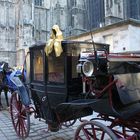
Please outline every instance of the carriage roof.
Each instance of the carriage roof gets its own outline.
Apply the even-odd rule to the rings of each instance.
[[[65,44],[93,44],[93,42],[85,41],[74,41],[68,40],[64,40],[63,42],[62,40],[62,45]],[[39,41],[37,42],[31,46],[30,45],[30,49],[41,47],[43,47],[47,44],[45,43],[47,42]],[[105,46],[109,47],[109,44],[100,43],[96,42],[95,45],[100,46]]]

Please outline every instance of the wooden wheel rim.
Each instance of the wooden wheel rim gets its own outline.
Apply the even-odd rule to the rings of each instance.
[[[117,138],[115,134],[106,126],[99,122],[93,121],[89,121],[82,123],[77,129],[75,135],[74,140],[117,140]],[[81,133],[82,131],[82,135]]]

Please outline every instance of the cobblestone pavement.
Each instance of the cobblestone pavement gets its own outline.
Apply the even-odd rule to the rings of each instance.
[[[30,130],[29,137],[25,139],[28,140],[73,140],[74,134],[76,129],[80,123],[78,120],[73,126],[72,126],[68,128],[64,127],[57,132],[46,132],[47,130],[47,125],[43,120],[39,121],[39,119],[35,119],[34,116],[31,116],[30,119],[31,121],[30,126]],[[1,99],[4,109],[5,110],[0,111],[0,140],[19,140],[21,139],[17,136],[12,123],[10,114],[7,109],[6,104],[5,97],[3,93],[1,95]],[[8,95],[9,100],[11,96],[10,94],[9,94]],[[92,116],[89,116],[89,120],[91,117]],[[86,118],[87,120],[87,117]]]
[[[39,119],[35,119],[33,115],[30,117],[31,121],[30,126],[30,130],[29,137],[25,139],[28,140],[73,140],[74,135],[76,130],[80,123],[78,120],[73,126],[72,126],[68,128],[64,127],[63,127],[57,132],[47,132],[47,125],[44,120],[39,121]],[[10,114],[6,108],[6,103],[3,101],[6,99],[2,98],[2,102],[4,106],[5,109],[1,111],[0,112],[0,140],[20,140],[20,139],[16,134],[15,130],[14,130],[10,116]],[[90,120],[91,118],[95,118],[97,114],[94,112],[92,116],[88,116],[88,117],[82,119]],[[108,124],[109,123],[105,124],[108,125]]]
[[[35,119],[32,115],[31,118],[30,130],[29,137],[25,139],[28,140],[73,140],[74,134],[76,129],[80,123],[78,120],[73,126],[72,126],[68,128],[64,127],[57,132],[46,132],[47,128],[47,125],[43,120],[39,121],[39,119]],[[1,94],[1,99],[4,110],[0,111],[0,140],[20,140],[18,136],[17,136],[12,124],[11,118],[6,106],[6,102],[4,93]],[[10,100],[11,95],[9,92],[8,97]],[[86,119],[89,119],[92,117],[90,115],[89,118],[86,117]]]
[[[77,126],[78,125],[71,126],[73,127],[66,128],[62,128],[60,131],[56,132],[46,132],[47,125],[43,120],[41,121],[37,120],[39,119],[34,119],[31,115],[31,127],[29,137],[28,136],[27,140],[72,140],[74,135],[75,130]],[[10,113],[7,111],[5,110],[0,112],[0,140],[19,140],[19,139],[16,134],[13,128],[12,121],[11,123]]]

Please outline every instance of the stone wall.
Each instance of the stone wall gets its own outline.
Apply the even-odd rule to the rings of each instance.
[[[44,0],[43,6],[34,5],[34,0],[20,0],[16,3],[11,3],[18,0],[0,0],[0,47],[1,51],[0,60],[8,62],[11,66],[18,65],[22,65],[24,61],[25,53],[25,49],[29,47],[36,42],[40,40],[48,42],[47,41],[50,36],[51,29],[54,24],[58,24],[63,32],[64,37],[70,36],[77,35],[81,34],[87,32],[87,28],[88,24],[86,9],[85,4],[88,0]],[[139,27],[135,28],[135,26],[125,26],[123,29],[123,26],[111,26],[114,28],[99,28],[99,32],[94,33],[94,40],[99,42],[108,43],[111,45],[110,50],[114,52],[131,50],[131,46],[129,42],[139,42]],[[124,9],[123,2],[127,0],[104,0],[105,4],[105,19],[106,25],[110,25],[123,19],[124,17]],[[90,36],[85,36],[84,35],[83,40],[90,40]],[[139,50],[139,44],[136,43],[136,49]]]
[[[16,56],[16,44],[15,35],[16,37],[15,32],[15,8],[14,4],[9,1],[1,1],[0,4],[0,61],[4,61],[8,62],[10,66],[14,66],[16,63],[15,54]]]

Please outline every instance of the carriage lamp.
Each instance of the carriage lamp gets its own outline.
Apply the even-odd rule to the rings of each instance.
[[[92,62],[86,59],[82,60],[78,65],[77,63],[77,73],[79,73],[83,75],[84,77],[88,77],[92,76],[94,71],[94,67]],[[86,82],[83,78],[82,84],[83,82],[83,93],[86,93]]]
[[[83,63],[82,68],[83,74],[88,77],[92,76],[94,69],[93,63],[91,61],[87,60]]]
[[[88,77],[92,76],[94,69],[93,63],[91,61],[87,60],[85,60],[85,61],[78,64],[77,63],[77,67],[76,70],[77,68],[77,73],[82,73],[87,77]]]

